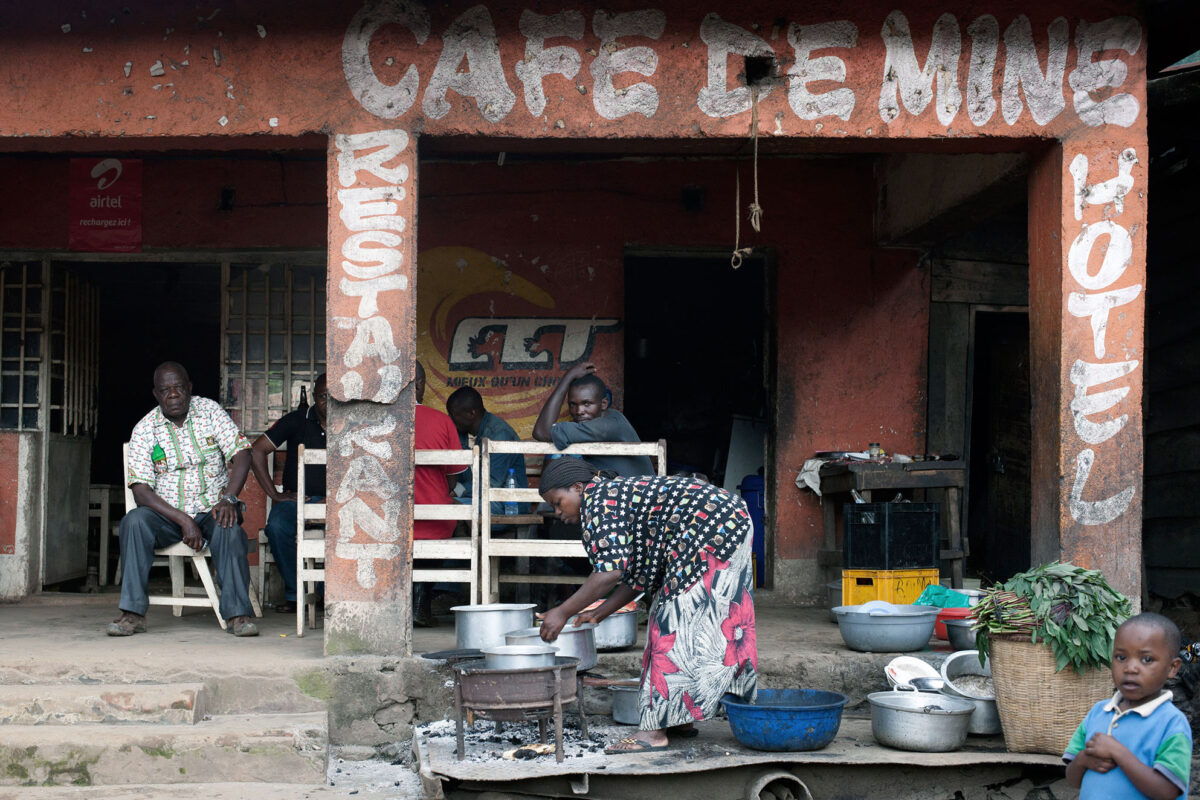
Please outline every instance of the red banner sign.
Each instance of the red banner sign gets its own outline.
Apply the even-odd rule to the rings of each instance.
[[[142,243],[142,161],[137,159],[81,158],[70,161],[69,218],[69,250],[99,252],[140,252]]]

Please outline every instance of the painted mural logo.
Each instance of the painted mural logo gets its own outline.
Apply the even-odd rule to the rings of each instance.
[[[602,374],[614,374],[620,343],[615,335],[622,327],[617,317],[570,316],[561,311],[568,298],[558,303],[548,290],[515,273],[504,263],[479,250],[466,247],[438,247],[418,254],[418,356],[427,369],[427,403],[439,408],[456,388],[469,385],[483,393],[488,410],[506,419],[522,436],[528,436],[546,395],[569,366],[584,360],[598,361]]]

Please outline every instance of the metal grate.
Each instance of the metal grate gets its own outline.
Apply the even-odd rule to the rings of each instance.
[[[311,394],[313,382],[325,367],[325,272],[323,267],[275,263],[224,262],[222,266],[222,404],[241,429],[250,436],[263,432],[275,419],[296,408],[302,384]]]
[[[99,293],[95,286],[71,271],[55,266],[52,271],[50,355],[49,367],[50,381],[49,411],[51,432],[68,435],[86,435],[95,433],[98,419],[99,345]]]
[[[42,280],[44,265],[39,262],[0,262],[0,429],[37,430],[41,429],[39,384],[44,342],[44,322],[47,316],[46,301]]]

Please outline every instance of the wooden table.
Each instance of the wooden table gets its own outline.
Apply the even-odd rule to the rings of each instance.
[[[966,478],[966,463],[960,461],[929,461],[906,463],[846,462],[831,462],[822,466],[819,473],[824,515],[824,542],[818,558],[822,567],[842,567],[844,551],[838,546],[836,513],[839,506],[836,495],[849,495],[851,490],[856,490],[870,503],[876,491],[887,493],[887,500],[897,491],[910,490],[945,489],[944,504],[948,547],[940,551],[940,558],[951,562],[952,588],[962,588],[964,559],[969,553],[968,539],[963,529],[961,514],[961,500]]]

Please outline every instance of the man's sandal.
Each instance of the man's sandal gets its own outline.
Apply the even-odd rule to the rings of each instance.
[[[659,745],[651,745],[635,737],[632,736],[621,739],[605,748],[604,753],[607,755],[615,755],[633,753],[643,753],[659,751],[663,751],[669,749],[669,744]]]

